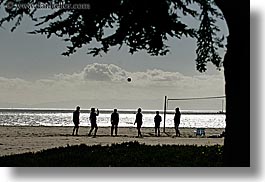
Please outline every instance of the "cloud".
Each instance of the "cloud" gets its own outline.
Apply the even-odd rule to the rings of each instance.
[[[224,80],[222,71],[219,74],[213,75],[202,74],[197,76],[187,76],[177,72],[170,72],[158,69],[152,69],[141,72],[130,72],[112,64],[103,64],[96,63],[92,64],[88,64],[82,71],[71,74],[66,74],[62,73],[55,75],[51,78],[47,79],[42,79],[34,81],[29,81],[18,78],[11,79],[2,77],[0,77],[0,96],[1,102],[16,102],[22,104],[35,104],[47,102],[51,102],[73,100],[91,99],[106,100],[110,102],[115,99],[134,100],[144,101],[148,99],[155,99],[162,98],[166,95],[172,98],[181,97],[208,96],[224,95]],[[132,82],[127,82],[128,77],[132,77]]]
[[[178,81],[182,79],[183,77],[183,75],[177,72],[168,72],[157,69],[153,69],[155,70],[148,70],[145,72],[140,72],[132,73],[133,77],[137,78],[135,79],[137,80],[154,81],[162,82],[169,81]]]
[[[122,68],[112,64],[103,64],[96,63],[92,64],[89,64],[80,72],[72,74],[58,74],[54,76],[55,80],[76,82],[74,81],[87,81],[118,82],[122,82],[126,81],[128,77],[131,77],[135,83],[135,84],[142,83],[146,84],[147,82],[150,84],[154,83],[158,83],[162,84],[164,82],[167,84],[169,81],[173,84],[178,84],[178,82],[182,82],[193,83],[207,81],[205,82],[216,80],[223,80],[223,73],[215,75],[208,75],[204,74],[197,76],[192,77],[184,75],[178,72],[170,72],[158,69],[148,70],[144,72],[130,72],[123,69]]]
[[[10,79],[8,78],[0,77],[0,82],[1,90],[11,90],[24,89],[24,85],[25,87],[29,82],[26,81],[22,79],[18,78],[14,78]]]
[[[123,81],[127,79],[128,73],[128,72],[117,66],[112,64],[101,64],[95,63],[93,64],[87,65],[84,69],[81,74],[85,80],[105,81]]]

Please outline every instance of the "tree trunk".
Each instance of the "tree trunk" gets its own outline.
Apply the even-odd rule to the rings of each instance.
[[[224,158],[225,166],[244,167],[250,166],[250,76],[250,53],[249,32],[250,18],[249,9],[246,9],[233,5],[227,1],[222,1],[222,3],[216,0],[217,5],[222,11],[228,26],[229,32],[227,43],[227,52],[224,58],[225,91],[226,95],[226,128],[225,130],[226,134],[224,142]]]

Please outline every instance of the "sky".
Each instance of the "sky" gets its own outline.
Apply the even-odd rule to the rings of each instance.
[[[233,181],[248,182],[251,178],[254,181],[264,181],[265,177],[264,172],[265,157],[263,155],[265,151],[263,139],[264,137],[264,122],[265,118],[264,105],[265,102],[262,94],[255,95],[255,90],[253,94],[257,101],[261,101],[262,103],[253,102],[253,108],[257,108],[255,112],[259,112],[251,117],[258,122],[252,122],[252,128],[258,128],[253,133],[258,136],[256,141],[252,143],[253,147],[258,146],[257,155],[254,155],[252,159],[254,166],[258,167],[255,174],[246,172],[243,168],[241,174],[239,170],[229,171],[225,169],[221,172],[218,168],[218,172],[213,173],[209,173],[209,170],[202,170],[198,173],[197,167],[192,169],[196,174],[199,174],[198,177],[206,182],[210,181],[223,182],[225,177],[225,181]],[[260,63],[258,67],[252,66],[252,77],[260,79],[254,80],[251,82],[254,86],[258,84],[258,93],[264,93],[265,89],[264,82],[265,74],[264,70],[265,66],[264,62],[265,58],[264,47],[264,36],[260,33],[265,31],[265,25],[263,20],[265,19],[265,4],[264,0],[250,0],[251,10],[251,20],[254,20],[254,28],[258,26],[259,31],[256,31],[251,28],[251,38],[258,37],[256,42],[254,41],[254,47],[258,47],[258,57],[251,61],[254,65]],[[47,181],[47,176],[43,171],[37,175],[31,175],[32,171],[28,172],[29,175],[17,174],[17,171],[11,168],[5,168],[1,167],[0,172],[2,181],[25,181],[29,182],[38,180],[39,182]],[[176,181],[176,178],[181,178],[181,180],[185,177],[186,181],[194,181],[194,175],[186,175],[192,171],[188,171],[185,169],[178,173],[174,170],[171,170],[172,173],[166,172],[167,168],[164,173],[159,173],[154,177],[154,181],[159,181],[161,177],[171,176],[167,177],[167,181]],[[8,68],[3,68],[3,61],[2,56],[4,53],[2,43],[4,36],[0,27],[0,71],[0,77],[16,78],[16,76],[9,75],[9,77],[3,71]],[[72,178],[76,173],[71,173],[67,176],[63,173],[57,170],[52,176],[58,181],[63,181],[65,182],[72,181]],[[117,181],[121,181],[128,180],[128,173],[125,175],[119,175],[119,178],[115,179]],[[194,75],[198,75],[194,72],[193,73],[195,63],[190,59],[191,67],[187,67]],[[79,178],[84,178],[78,181],[87,181],[88,175],[84,175]],[[149,180],[152,177],[148,171],[143,178],[148,176]],[[78,170],[80,175],[80,169],[76,168],[75,172]],[[102,182],[106,177],[102,175]],[[12,69],[10,74],[15,74]],[[130,177],[135,177],[134,172]],[[50,174],[48,180],[52,179]],[[253,71],[253,67],[258,69]],[[50,172],[48,167],[46,172]],[[177,73],[177,66],[175,66],[176,71]],[[188,75],[187,72],[182,74]],[[130,182],[135,179],[131,178]],[[258,108],[254,106],[258,104]],[[255,62],[257,58],[259,60]],[[178,70],[180,73],[182,70]],[[0,100],[2,101],[2,95]],[[255,35],[256,32],[259,34]],[[93,177],[97,175],[96,173]]]
[[[167,56],[150,56],[143,51],[137,53],[133,55],[129,54],[126,46],[119,50],[114,48],[107,54],[100,57],[96,57],[86,54],[88,47],[84,47],[72,56],[66,57],[60,54],[66,50],[67,44],[55,36],[48,39],[44,36],[27,34],[27,32],[34,30],[33,24],[29,19],[24,19],[21,25],[14,32],[10,32],[10,28],[9,24],[5,24],[0,30],[0,108],[33,107],[56,108],[74,108],[77,104],[84,108],[96,107],[101,108],[117,108],[132,109],[140,107],[144,109],[162,109],[164,96],[171,98],[198,97],[217,96],[225,95],[223,71],[217,71],[213,65],[209,64],[207,73],[201,73],[196,70],[196,65],[195,61],[196,55],[196,41],[189,38],[183,38],[182,40],[172,39],[168,41],[171,51]],[[220,26],[224,35],[227,36],[228,32],[224,21],[219,21]],[[210,109],[220,109],[220,101],[217,105],[208,103]],[[194,109],[201,109],[203,108],[198,101],[194,101]],[[126,81],[128,77],[132,78],[131,82]],[[181,103],[175,103],[171,106],[173,107]],[[223,57],[224,51],[219,53]]]

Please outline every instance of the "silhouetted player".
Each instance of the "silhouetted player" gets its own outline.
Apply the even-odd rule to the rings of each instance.
[[[79,123],[80,108],[81,107],[77,106],[75,111],[73,113],[73,120],[74,126],[72,135],[74,135],[75,131],[77,136],[78,135]]]
[[[176,138],[178,136],[180,136],[179,126],[180,122],[181,112],[180,114],[179,108],[176,108],[175,110],[176,112],[174,118],[174,122],[176,134]]]
[[[154,117],[155,127],[155,135],[157,136],[160,136],[160,122],[162,121],[162,117],[159,115],[159,111],[156,111],[156,116]],[[158,131],[158,135],[157,135],[157,131]]]
[[[133,124],[137,123],[138,137],[142,137],[141,131],[140,131],[142,124],[142,118],[143,116],[141,112],[141,108],[138,108],[138,113],[136,115],[135,123]]]
[[[111,126],[112,124],[111,129],[111,136],[113,136],[113,131],[115,127],[115,136],[117,136],[118,125],[119,121],[119,112],[118,114],[117,109],[114,109],[114,111],[111,115]]]
[[[95,128],[94,136],[95,138],[98,129],[97,124],[96,120],[97,122],[97,116],[99,115],[99,111],[97,108],[97,113],[95,112],[95,108],[91,108],[90,117],[89,117],[91,124],[91,128],[88,134],[88,136],[91,136],[91,134],[94,128]]]

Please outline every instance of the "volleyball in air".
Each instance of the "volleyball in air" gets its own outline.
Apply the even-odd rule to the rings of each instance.
[[[131,78],[129,76],[127,79],[128,82],[131,82]]]

